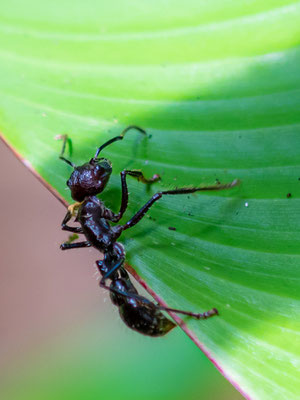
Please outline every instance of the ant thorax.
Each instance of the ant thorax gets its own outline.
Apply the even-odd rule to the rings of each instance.
[[[103,252],[106,252],[115,242],[122,232],[118,227],[111,226],[107,216],[111,214],[111,211],[107,209],[102,201],[95,196],[89,196],[79,205],[77,214],[76,221],[80,223],[86,238],[91,242],[94,247]]]

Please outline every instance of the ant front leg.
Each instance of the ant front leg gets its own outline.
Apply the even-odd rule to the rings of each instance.
[[[227,184],[220,184],[209,186],[204,187],[184,188],[179,188],[174,190],[164,191],[159,192],[153,195],[151,199],[124,225],[120,227],[123,231],[134,226],[138,223],[149,210],[153,204],[157,201],[164,195],[168,195],[187,194],[194,193],[200,191],[215,191],[227,189],[231,188],[239,184],[239,182],[237,179],[232,182]]]
[[[61,224],[61,229],[65,231],[69,231],[70,232],[83,234],[83,231],[81,227],[72,227],[66,224],[70,221],[70,220],[72,217],[72,215],[69,209],[65,216]]]
[[[127,185],[126,178],[127,175],[131,176],[135,178],[140,182],[144,183],[145,184],[151,184],[160,180],[160,176],[158,174],[154,174],[153,177],[149,178],[149,179],[145,177],[142,171],[138,170],[125,170],[121,172],[122,197],[120,210],[118,214],[114,214],[110,219],[114,222],[118,222],[122,217],[127,208],[128,204],[128,189]]]

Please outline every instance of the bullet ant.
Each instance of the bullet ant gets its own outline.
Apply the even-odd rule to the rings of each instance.
[[[59,247],[63,250],[93,246],[105,255],[103,259],[95,262],[102,277],[100,281],[100,287],[109,290],[112,303],[118,307],[121,318],[128,327],[140,333],[151,336],[163,336],[177,325],[160,311],[171,311],[190,316],[197,319],[205,319],[218,314],[217,308],[201,313],[196,313],[168,308],[154,303],[138,293],[131,281],[127,272],[124,267],[125,257],[125,250],[122,244],[117,242],[122,232],[136,225],[144,216],[153,204],[165,195],[172,195],[187,194],[202,191],[214,191],[232,188],[238,184],[238,180],[225,184],[218,184],[204,187],[178,188],[174,190],[160,191],[153,195],[149,201],[127,222],[122,225],[110,225],[120,221],[128,205],[128,191],[126,179],[127,174],[146,184],[152,184],[161,178],[156,174],[148,180],[140,170],[122,170],[121,175],[122,198],[120,209],[117,214],[105,207],[104,203],[96,196],[104,190],[112,172],[112,163],[107,159],[99,156],[103,149],[115,142],[123,139],[125,134],[130,130],[134,129],[146,136],[146,132],[135,124],[124,129],[120,135],[109,140],[98,148],[93,159],[79,167],[64,157],[65,146],[68,140],[67,135],[58,136],[57,139],[63,139],[63,145],[59,158],[75,169],[66,183],[70,189],[72,198],[77,202],[69,206],[61,225],[62,230],[85,235],[86,241],[72,243],[68,240]],[[73,216],[80,225],[76,227],[67,225]],[[111,282],[109,286],[105,283],[109,278]]]

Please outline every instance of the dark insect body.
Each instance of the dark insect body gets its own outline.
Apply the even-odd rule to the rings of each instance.
[[[103,260],[95,261],[101,275],[100,286],[110,291],[111,302],[118,307],[121,318],[128,327],[140,333],[151,336],[162,336],[168,332],[177,325],[160,311],[172,311],[190,316],[199,319],[206,319],[219,313],[215,308],[203,313],[196,313],[168,308],[155,303],[140,295],[133,285],[126,270],[124,269],[125,255],[124,247],[117,241],[123,231],[134,226],[140,221],[155,202],[165,195],[189,194],[199,191],[212,191],[232,188],[238,184],[237,180],[227,184],[220,184],[204,187],[178,188],[174,190],[156,192],[151,198],[129,221],[122,225],[110,225],[120,221],[128,205],[128,190],[126,180],[127,175],[131,176],[144,183],[151,184],[161,179],[157,174],[148,180],[140,170],[125,170],[121,172],[122,199],[120,209],[117,214],[105,207],[104,203],[95,195],[102,193],[106,186],[112,171],[112,166],[110,160],[103,158],[98,158],[100,152],[107,146],[118,140],[122,140],[126,132],[131,129],[135,129],[146,135],[145,130],[133,125],[127,127],[120,135],[111,139],[98,148],[94,157],[88,162],[78,167],[63,156],[68,139],[66,135],[58,137],[64,140],[60,158],[74,168],[67,184],[71,191],[72,198],[77,201],[69,207],[61,226],[63,230],[78,234],[83,234],[86,240],[81,242],[66,242],[61,245],[62,250],[92,246],[99,250],[104,256]],[[67,224],[73,216],[80,226],[73,227]],[[105,284],[110,279],[110,285]]]

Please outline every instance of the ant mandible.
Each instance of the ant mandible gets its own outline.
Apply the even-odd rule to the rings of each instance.
[[[133,227],[140,221],[154,203],[165,195],[187,194],[202,191],[212,191],[232,188],[238,184],[238,180],[225,184],[218,184],[204,187],[178,188],[171,190],[157,192],[129,221],[122,225],[110,225],[120,221],[128,205],[128,192],[126,176],[129,175],[146,184],[152,184],[161,178],[156,174],[148,180],[140,170],[122,170],[121,175],[122,198],[120,209],[117,214],[105,207],[104,203],[96,196],[105,189],[112,171],[112,165],[109,160],[98,156],[103,149],[115,142],[123,139],[125,134],[133,128],[146,136],[146,132],[141,128],[131,124],[119,135],[109,140],[99,147],[91,160],[83,165],[77,166],[63,156],[68,139],[66,134],[57,137],[64,140],[59,158],[71,166],[74,170],[67,182],[72,197],[76,202],[68,207],[66,215],[61,224],[62,230],[85,235],[86,241],[72,243],[66,242],[59,247],[63,250],[93,246],[105,255],[103,259],[95,262],[102,277],[100,281],[100,287],[109,290],[112,302],[119,308],[120,316],[127,326],[140,333],[151,336],[162,336],[168,332],[177,325],[164,315],[161,311],[171,311],[183,314],[199,319],[205,319],[218,314],[217,308],[203,313],[196,313],[168,308],[154,303],[138,293],[131,281],[127,272],[124,267],[125,257],[125,248],[117,241],[123,231]],[[68,223],[73,216],[80,227],[69,226]],[[109,278],[111,282],[109,286],[105,283]]]

